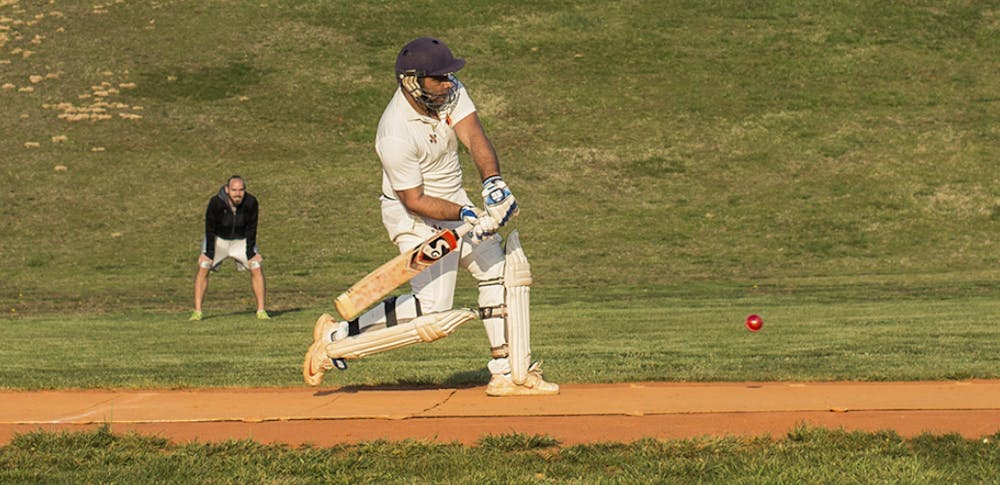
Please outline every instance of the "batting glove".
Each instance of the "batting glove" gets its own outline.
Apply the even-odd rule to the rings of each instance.
[[[461,209],[460,215],[462,220],[473,225],[472,233],[475,240],[481,240],[497,232],[500,226],[493,217],[488,214],[481,211],[473,206],[466,206]]]
[[[483,183],[483,188],[482,195],[484,199],[486,212],[498,222],[499,226],[503,226],[518,213],[518,205],[514,197],[506,184],[499,175],[487,178]]]

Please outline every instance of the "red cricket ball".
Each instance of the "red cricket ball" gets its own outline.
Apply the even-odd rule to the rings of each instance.
[[[763,321],[760,316],[755,314],[750,314],[746,319],[745,324],[748,330],[755,332],[761,329],[763,325]]]

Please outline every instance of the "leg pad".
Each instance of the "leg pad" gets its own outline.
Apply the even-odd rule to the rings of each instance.
[[[509,348],[509,360],[511,368],[511,378],[516,385],[523,385],[527,379],[531,360],[530,341],[530,317],[529,312],[531,276],[530,266],[519,240],[519,233],[515,230],[508,235],[505,251],[505,268],[504,281],[505,291],[507,340]]]
[[[370,355],[411,345],[415,343],[435,341],[452,333],[462,324],[477,317],[477,313],[468,309],[456,309],[447,311],[431,313],[416,318],[408,322],[385,328],[364,332],[358,335],[335,341],[326,346],[326,354],[333,359],[357,359]]]

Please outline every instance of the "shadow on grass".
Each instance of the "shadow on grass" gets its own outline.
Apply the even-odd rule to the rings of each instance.
[[[256,310],[242,310],[240,311],[234,311],[219,313],[205,313],[202,318],[202,321],[244,315],[252,319],[256,319]],[[287,308],[289,309],[275,310],[267,310],[268,314],[272,319],[281,317],[282,315],[286,314],[299,312],[303,310],[302,308]]]

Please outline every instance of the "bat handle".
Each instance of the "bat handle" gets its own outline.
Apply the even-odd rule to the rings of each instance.
[[[459,239],[472,230],[474,226],[471,222],[464,222],[463,224],[454,229],[456,235]]]

